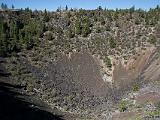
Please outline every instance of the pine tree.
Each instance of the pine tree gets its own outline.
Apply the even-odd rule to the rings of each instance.
[[[12,9],[14,9],[14,5],[12,3]]]
[[[1,9],[4,9],[4,3],[1,4]]]
[[[49,21],[49,16],[47,10],[45,8],[44,15],[44,21],[47,22]]]
[[[67,35],[69,38],[73,38],[75,35],[74,30],[73,32],[72,28],[69,28]]]
[[[100,17],[100,19],[101,25],[105,25],[105,21],[103,17]]]
[[[4,6],[4,9],[8,9],[8,7],[6,3]]]
[[[87,37],[88,35],[89,33],[90,35],[91,31],[89,25],[90,24],[84,24],[83,27],[82,31],[82,35],[83,37]]]
[[[116,47],[116,43],[114,39],[115,38],[110,37],[112,38],[109,38],[109,43],[111,48],[115,48]]]
[[[67,11],[68,10],[68,6],[66,4],[65,10]]]
[[[1,5],[1,9],[8,9],[8,8],[7,4],[2,3]]]
[[[103,10],[101,6],[100,7],[99,5],[98,10],[102,11],[100,10]]]
[[[79,35],[82,33],[81,23],[78,19],[75,24],[75,32],[78,36]]]
[[[83,37],[87,37],[89,33],[90,35],[91,31],[90,28],[91,24],[88,17],[86,18],[84,18],[83,22],[82,31],[82,35]]]

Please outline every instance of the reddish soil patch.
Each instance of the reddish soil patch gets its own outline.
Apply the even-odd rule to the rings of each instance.
[[[160,93],[156,92],[151,92],[153,91],[149,92],[148,92],[137,95],[136,98],[137,103],[141,103],[140,104],[148,102],[154,102],[152,103],[160,101]]]

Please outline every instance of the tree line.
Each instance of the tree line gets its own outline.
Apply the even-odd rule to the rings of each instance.
[[[61,9],[60,9],[56,12],[49,12],[46,10],[42,11],[38,11],[38,10],[33,11],[28,8],[24,9],[21,9],[17,11],[11,11],[9,10],[7,5],[2,3],[1,6],[2,9],[8,9],[8,10],[0,13],[0,18],[1,16],[0,23],[0,56],[7,56],[20,51],[28,49],[31,49],[36,46],[39,46],[42,41],[43,36],[44,32],[48,31],[52,31],[52,32],[56,31],[59,35],[60,37],[65,35],[70,39],[76,37],[74,36],[88,37],[90,33],[94,32],[94,24],[101,24],[98,26],[106,26],[105,30],[107,31],[111,31],[110,24],[114,21],[116,26],[118,27],[119,25],[117,21],[121,19],[120,16],[124,15],[128,15],[126,19],[133,19],[135,20],[135,24],[139,24],[145,20],[146,27],[147,25],[154,26],[159,23],[160,15],[160,7],[158,6],[155,8],[148,11],[146,11],[139,9],[135,9],[135,7],[134,6],[129,9],[122,9],[110,10],[104,9],[100,6],[95,10],[85,10],[81,9],[77,10],[70,9],[70,11],[66,5],[65,10],[65,12],[66,16],[64,17],[67,22],[67,26],[64,29],[60,27],[54,28],[50,25],[47,24],[53,20],[53,19],[57,21],[62,17]],[[113,38],[109,39],[109,43],[111,48],[115,48],[116,46],[116,42]],[[100,27],[95,29],[97,33],[100,33],[104,30]],[[138,13],[139,17],[137,18],[133,18],[133,13]],[[155,39],[156,38],[152,37],[151,43],[156,43]],[[51,39],[56,38],[51,35],[46,38]],[[12,9],[14,9],[14,7],[12,4]],[[64,31],[66,30],[67,32]]]

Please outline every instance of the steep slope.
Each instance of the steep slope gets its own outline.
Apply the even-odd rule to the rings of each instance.
[[[153,57],[156,53],[156,48],[152,47],[148,47],[147,49],[143,51],[144,50],[139,50],[139,54],[137,55],[132,56],[127,62],[127,64],[121,63],[124,61],[122,60],[118,60],[118,63],[115,65],[113,73],[113,80],[116,85],[123,87],[125,85],[130,84],[134,82],[134,80],[139,79],[141,82],[142,73],[143,73],[145,69],[151,69],[147,67],[151,67],[155,68],[154,67],[150,65],[155,63],[150,63],[153,58]],[[149,76],[149,75],[150,74],[146,75]],[[138,82],[137,80],[136,82]],[[153,73],[154,75],[154,72]]]
[[[34,95],[38,97],[52,108],[57,108],[61,111],[83,116],[95,119],[106,119],[110,117],[115,110],[119,107],[119,103],[123,98],[127,98],[129,94],[138,89],[143,89],[143,87],[150,86],[150,84],[160,80],[160,65],[159,50],[158,46],[160,42],[159,34],[160,7],[148,11],[134,10],[134,8],[122,10],[103,10],[99,9],[93,10],[71,10],[55,12],[23,10],[17,11],[6,10],[1,12],[0,15],[3,20],[0,20],[0,35],[3,35],[0,40],[0,56],[4,56],[7,61],[3,64],[10,73],[10,77],[13,83],[22,86],[23,91],[30,95]],[[150,97],[159,99],[153,91],[145,96],[148,96],[144,100],[148,101]],[[122,109],[122,118],[128,114],[127,107]],[[138,96],[144,96],[139,92],[136,100],[140,102],[142,98]],[[133,102],[136,99],[131,98]]]
[[[106,119],[106,117],[114,111],[120,100],[128,94],[132,90],[135,85],[142,87],[151,82],[158,81],[159,79],[159,72],[160,68],[158,62],[159,64],[159,48],[149,47],[145,50],[139,50],[139,55],[136,55],[129,58],[128,63],[124,64],[123,60],[118,60],[112,59],[115,63],[113,66],[113,71],[109,71],[112,75],[112,82],[106,81],[103,78],[103,74],[105,69],[100,65],[99,61],[102,61],[97,57],[91,55],[89,51],[75,52],[71,53],[68,55],[63,54],[59,54],[58,58],[56,62],[51,62],[45,67],[39,68],[29,61],[31,58],[22,55],[15,59],[9,60],[3,65],[9,64],[9,68],[13,67],[14,72],[22,71],[25,70],[30,71],[29,74],[25,71],[25,73],[16,73],[16,76],[24,76],[23,80],[19,79],[19,84],[25,86],[28,93],[35,94],[52,107],[56,107],[61,110],[66,112],[70,112],[73,114],[79,114],[96,118],[99,114],[102,118]],[[37,79],[33,83],[33,78],[28,77],[31,75]],[[32,89],[30,88],[30,84],[32,85]],[[32,82],[29,81],[31,78]],[[140,97],[136,99],[141,99]],[[13,71],[10,72],[13,74]],[[23,82],[26,81],[26,84]],[[19,66],[23,66],[22,68]],[[107,110],[111,109],[111,111]],[[15,70],[20,69],[21,70]]]

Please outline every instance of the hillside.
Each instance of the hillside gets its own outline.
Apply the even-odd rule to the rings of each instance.
[[[21,86],[21,90],[32,98],[37,97],[51,108],[56,108],[61,115],[64,115],[64,119],[75,119],[87,119],[104,120],[108,119],[119,120],[138,119],[146,119],[150,117],[160,116],[159,112],[160,96],[159,92],[160,90],[160,36],[160,8],[158,5],[156,8],[146,11],[139,9],[137,10],[133,7],[129,9],[103,10],[100,6],[95,10],[87,10],[79,9],[63,10],[59,9],[55,12],[32,10],[28,8],[19,10],[12,10],[6,9],[0,11],[0,58],[0,64],[4,67],[8,74],[5,79],[8,79],[10,85]],[[0,74],[1,78],[4,74]],[[50,113],[54,113],[51,109]],[[5,81],[1,80],[2,84]]]

